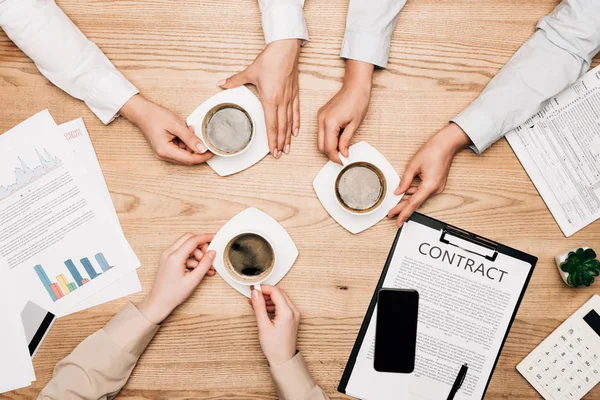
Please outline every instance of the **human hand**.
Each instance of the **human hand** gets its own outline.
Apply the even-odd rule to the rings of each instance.
[[[271,366],[279,365],[291,359],[295,356],[297,348],[297,338],[300,319],[300,313],[284,291],[275,287],[267,285],[261,285],[261,290],[252,289],[252,295],[249,301],[253,308],[257,319],[259,340],[262,350]],[[274,318],[270,320],[269,313],[275,313]]]
[[[283,152],[289,155],[292,135],[297,136],[299,132],[300,122],[300,110],[298,80],[298,62],[301,45],[301,39],[286,39],[272,42],[265,47],[250,66],[243,71],[218,82],[219,86],[226,89],[236,87],[250,83],[258,88],[264,112],[270,152],[278,159]]]
[[[467,147],[471,142],[466,133],[456,124],[450,123],[431,138],[415,155],[409,163],[395,192],[396,196],[404,193],[410,195],[409,199],[404,199],[388,213],[389,219],[399,214],[397,224],[400,227],[424,201],[431,196],[441,193],[445,188],[450,168],[455,154],[462,149]],[[418,176],[421,182],[411,186],[412,182]]]
[[[135,95],[122,108],[120,113],[138,127],[152,148],[158,159],[186,165],[195,165],[205,162],[213,156],[202,142],[195,134],[190,126],[190,129],[172,112],[146,99],[140,95]]]
[[[161,255],[160,262],[154,284],[150,292],[137,307],[147,319],[156,324],[160,324],[173,310],[187,299],[205,276],[211,276],[215,274],[212,264],[215,258],[215,251],[207,251],[208,244],[215,236],[211,234],[197,235],[187,233],[181,237]]]
[[[366,116],[370,98],[374,65],[356,60],[347,60],[343,86],[335,96],[318,111],[318,147],[320,151],[326,153],[331,160],[341,164],[338,153],[341,152],[344,157],[348,157],[348,150],[352,137]]]

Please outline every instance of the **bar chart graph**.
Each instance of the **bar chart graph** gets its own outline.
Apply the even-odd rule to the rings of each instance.
[[[89,258],[85,257],[79,260],[83,268],[83,272],[79,270],[72,259],[65,260],[64,263],[72,279],[72,281],[64,274],[60,274],[56,276],[56,281],[51,281],[42,265],[35,265],[34,269],[46,290],[53,301],[56,301],[67,295],[83,285],[99,276],[112,268],[106,259],[103,253],[97,253],[94,257],[99,267],[100,272],[96,270]],[[84,277],[88,275],[89,279]]]

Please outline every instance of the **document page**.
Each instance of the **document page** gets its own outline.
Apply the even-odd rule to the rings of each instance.
[[[441,232],[420,224],[409,221],[404,225],[399,242],[391,261],[383,286],[387,288],[416,289],[419,293],[419,307],[415,371],[411,374],[382,373],[374,370],[373,364],[377,310],[373,314],[352,374],[346,389],[348,394],[364,399],[425,399],[438,400],[447,396],[462,364],[467,363],[469,367],[467,376],[455,399],[482,399],[513,313],[531,268],[529,264],[501,254],[493,262],[479,255],[440,241]]]
[[[78,303],[118,280],[136,268],[137,258],[121,234],[115,233],[114,226],[101,201],[92,195],[81,171],[69,152],[67,144],[59,139],[56,125],[48,112],[44,111],[32,117],[0,137],[0,263],[0,267],[9,271],[13,280],[17,283],[23,303],[30,300],[58,316],[66,315]]]
[[[115,209],[90,137],[82,118],[59,125],[58,133],[61,140],[66,141],[73,154],[73,159],[90,184],[91,194],[102,202],[107,214],[107,219],[113,226],[114,231],[119,233],[123,241],[127,241],[121,228],[117,213]],[[123,297],[141,291],[141,285],[136,271],[134,270],[111,285],[101,290],[74,306],[71,312],[79,311]],[[136,268],[140,266],[140,261],[131,250],[128,262]]]
[[[505,135],[508,141],[553,215],[564,234],[568,237],[600,217],[600,67],[596,67],[569,88],[547,102],[541,110],[522,125]]]

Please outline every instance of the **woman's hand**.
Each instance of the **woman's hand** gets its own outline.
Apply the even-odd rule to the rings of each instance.
[[[404,199],[388,213],[388,217],[398,216],[397,226],[402,225],[423,202],[431,196],[441,193],[445,187],[453,159],[457,152],[468,146],[471,142],[466,133],[457,124],[451,123],[430,139],[416,154],[409,163],[395,192],[396,196],[404,193],[410,195],[409,199]],[[420,182],[411,185],[416,177],[420,177]]]
[[[188,233],[180,238],[162,254],[154,284],[149,294],[143,300],[137,307],[147,319],[156,324],[160,324],[173,310],[187,299],[206,275],[211,276],[215,274],[212,264],[215,258],[215,251],[205,251],[214,235],[210,234],[198,235]]]
[[[298,329],[300,321],[300,313],[291,301],[285,292],[275,287],[265,285],[261,285],[262,291],[253,289],[250,301],[256,316],[257,320],[259,340],[262,350],[271,366],[282,364],[291,359],[295,356],[297,348],[297,341]],[[274,314],[274,318],[271,320],[269,313]]]
[[[249,83],[257,87],[259,92],[264,112],[270,151],[277,159],[283,153],[290,154],[291,136],[298,136],[300,125],[300,110],[298,80],[298,60],[302,41],[298,39],[286,39],[276,41],[268,44],[251,65],[241,72],[218,82],[219,86],[226,89],[240,86]]]
[[[194,165],[203,163],[213,156],[202,142],[194,133],[192,129],[187,127],[174,113],[146,99],[138,94],[130,99],[121,109],[120,113],[138,127],[143,134],[155,153],[157,159],[187,165]]]
[[[352,137],[366,116],[370,99],[374,66],[368,63],[354,60],[347,60],[343,86],[335,96],[318,111],[318,147],[320,151],[327,154],[330,160],[341,164],[338,153],[341,152],[344,157],[348,157],[348,150]]]

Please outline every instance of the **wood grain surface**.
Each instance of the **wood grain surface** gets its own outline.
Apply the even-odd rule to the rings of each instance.
[[[268,157],[251,169],[227,178],[219,178],[208,166],[184,167],[157,161],[139,131],[123,118],[105,127],[82,102],[73,99],[42,77],[33,64],[4,34],[0,33],[0,127],[1,133],[46,107],[59,123],[84,116],[127,238],[144,265],[138,269],[144,292],[57,320],[34,360],[37,380],[31,387],[5,394],[3,398],[34,398],[51,377],[54,365],[87,336],[103,326],[127,301],[137,302],[150,290],[161,251],[185,232],[216,232],[228,219],[251,205],[260,208],[281,222],[299,247],[299,260],[281,283],[303,314],[298,343],[318,384],[334,399],[347,398],[335,391],[396,231],[394,221],[385,220],[359,235],[352,235],[334,222],[320,205],[312,188],[312,180],[327,159],[316,147],[316,113],[340,87],[344,68],[339,52],[345,27],[347,0],[307,1],[305,11],[311,39],[300,56],[301,133],[292,143],[292,153],[278,160]],[[534,32],[536,22],[555,7],[558,0],[409,0],[402,12],[394,35],[388,69],[377,71],[369,112],[354,141],[365,140],[382,152],[401,173],[408,160],[425,141],[471,101],[525,40]],[[145,95],[185,118],[196,106],[219,91],[216,81],[244,68],[264,47],[259,8],[255,0],[228,1],[218,0],[58,0],[59,5]],[[599,289],[569,289],[561,282],[552,257],[579,244],[600,248],[600,221],[593,224],[566,240],[506,141],[501,140],[480,157],[467,150],[456,157],[445,192],[424,204],[421,212],[540,257],[485,399],[536,399],[540,396],[515,369],[516,364]],[[247,301],[217,276],[205,280],[195,294],[164,323],[119,396],[125,399],[273,399],[277,397],[258,343],[254,317]],[[600,387],[596,387],[585,399],[600,399]]]

